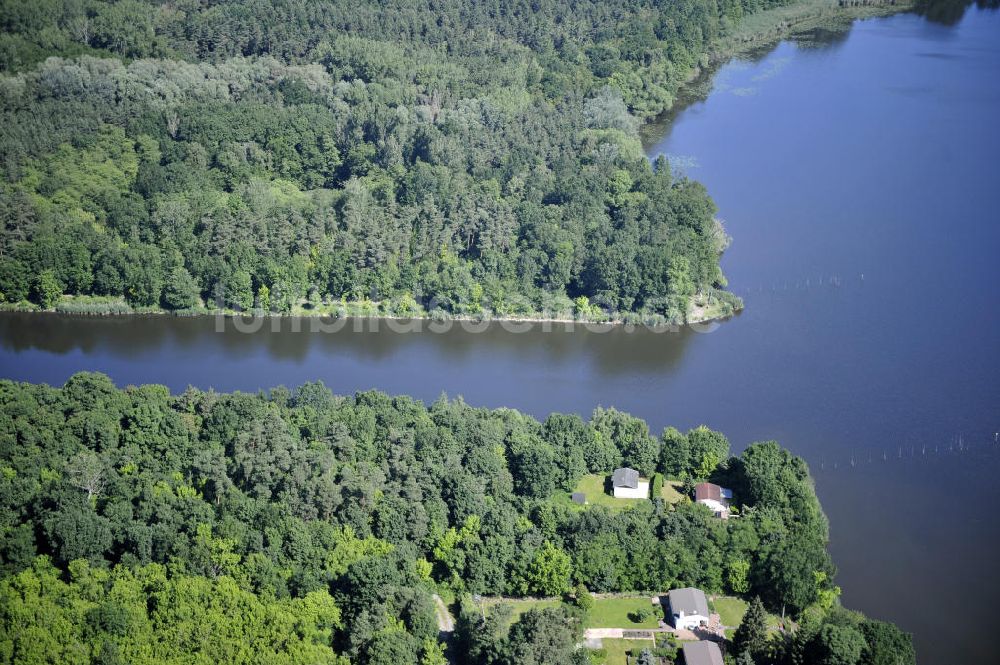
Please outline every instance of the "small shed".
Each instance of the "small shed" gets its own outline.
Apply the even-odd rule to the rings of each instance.
[[[638,485],[639,479],[639,471],[625,467],[616,469],[612,475],[612,483],[613,487],[618,488],[618,487],[635,489]]]
[[[626,467],[615,469],[612,475],[612,483],[613,495],[617,498],[648,498],[649,488],[649,482],[641,480],[638,470]]]
[[[571,500],[575,503],[581,505],[585,505],[587,502],[586,498],[586,494],[581,492],[575,492],[571,494]]]

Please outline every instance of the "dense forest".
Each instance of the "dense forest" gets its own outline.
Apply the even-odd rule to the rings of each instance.
[[[368,302],[384,313],[511,314],[570,311],[587,317],[630,312],[682,322],[694,302],[726,314],[742,306],[728,291],[717,261],[728,240],[705,188],[644,157],[636,125],[669,107],[680,85],[705,61],[711,44],[748,14],[786,0],[607,0],[342,2],[337,0],[181,1],[1,0],[0,16],[0,302],[51,308],[66,296],[93,296],[139,308],[300,311],[341,302]]]
[[[455,599],[457,624],[448,656],[454,662],[484,665],[587,663],[588,651],[575,649],[588,592],[668,589],[686,585],[762,599],[767,609],[799,618],[798,630],[768,639],[748,629],[736,636],[753,663],[910,663],[886,658],[913,648],[896,627],[839,608],[827,543],[827,525],[805,463],[773,442],[755,443],[733,458],[726,437],[703,426],[685,433],[669,427],[656,437],[643,421],[613,409],[597,408],[588,422],[575,415],[552,414],[543,423],[510,409],[486,410],[442,397],[431,405],[371,391],[340,398],[319,383],[255,394],[221,394],[190,389],[176,396],[156,384],[118,390],[104,374],[74,375],[62,388],[0,381],[0,663],[217,663],[340,662],[437,665],[444,662],[432,593]],[[624,463],[656,478],[711,479],[733,488],[740,517],[722,521],[691,500],[669,505],[657,497],[626,509],[574,505],[564,497],[585,473],[605,474]],[[482,613],[473,597],[565,595],[568,602],[527,612],[511,624],[502,611]]]
[[[680,87],[742,18],[786,0],[443,0],[171,0],[0,0],[0,307],[301,313],[363,303],[362,311],[401,315],[563,315],[684,321],[698,308],[725,315],[741,307],[718,266],[728,238],[705,188],[644,155],[637,127],[669,107]],[[726,437],[705,427],[651,433],[646,422],[611,408],[597,408],[589,419],[555,413],[542,422],[511,409],[484,410],[444,397],[430,405],[373,391],[338,397],[320,383],[254,394],[117,386],[101,374],[76,374],[62,388],[0,381],[0,663],[370,663],[376,665],[586,665],[592,654],[578,646],[591,593],[658,592],[689,585],[754,601],[727,654],[749,664],[909,665],[914,660],[908,634],[840,607],[826,524],[806,463],[773,442],[756,442],[734,457]],[[586,475],[605,476],[625,464],[658,482],[711,480],[734,490],[737,518],[722,520],[688,498],[639,500],[628,508],[573,504],[568,495]],[[554,602],[515,616],[501,601],[486,612],[482,598],[547,597]],[[452,638],[439,639],[440,597],[457,617]],[[790,619],[781,633],[767,629],[766,611]]]

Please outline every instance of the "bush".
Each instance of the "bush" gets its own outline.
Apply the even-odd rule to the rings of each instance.
[[[695,480],[688,474],[686,472],[683,478],[682,493],[689,498],[693,499],[695,491]]]
[[[643,623],[653,616],[653,613],[651,609],[641,609],[630,612],[627,617],[634,623]]]
[[[655,499],[661,496],[664,481],[661,473],[655,473],[652,477],[650,485],[651,498]]]
[[[743,309],[744,305],[742,298],[730,292],[720,289],[712,288],[708,290],[709,299],[718,302],[723,316],[729,316]]]
[[[593,598],[584,584],[578,584],[574,592],[574,601],[577,607],[578,607],[585,612],[589,612],[593,608],[594,602]]]
[[[32,299],[44,309],[49,309],[56,305],[63,292],[63,286],[52,270],[43,270],[34,280],[31,291]]]

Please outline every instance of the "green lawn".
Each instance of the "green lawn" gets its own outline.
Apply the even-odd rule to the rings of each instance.
[[[646,648],[653,648],[653,641],[647,640],[604,639],[602,642],[605,655],[602,659],[595,656],[592,657],[592,663],[607,665],[627,665],[627,652],[634,649],[639,650]]]
[[[723,625],[735,628],[740,624],[748,606],[747,602],[739,598],[726,596],[728,597],[717,597],[712,601],[716,612],[720,615],[720,620]],[[768,625],[772,630],[777,628],[780,621],[779,617],[768,613]]]
[[[721,623],[726,626],[737,627],[740,623],[748,605],[746,602],[741,599],[732,597],[720,597],[713,600],[715,610],[720,616]]]
[[[588,506],[582,506],[572,503],[569,492],[558,492],[553,495],[553,500],[564,505],[569,505],[581,510],[589,506],[602,505],[614,510],[618,510],[634,506],[643,503],[647,499],[618,499],[605,492],[605,484],[608,478],[608,474],[590,474],[584,476],[573,491],[585,493]]]
[[[601,641],[602,646],[601,651],[595,653],[591,651],[590,662],[596,665],[628,665],[628,652],[634,650],[640,651],[653,648],[653,643],[649,640],[618,640],[606,639]],[[603,656],[597,655],[603,652]],[[634,664],[635,660],[633,657],[632,661]]]
[[[683,483],[681,481],[673,480],[665,480],[661,490],[661,498],[668,503],[676,503],[681,502],[685,498],[682,492]]]
[[[649,596],[632,596],[630,597],[594,598],[594,605],[584,622],[584,628],[618,628],[638,630],[656,628],[659,620],[663,615],[661,608],[652,604]],[[525,612],[533,608],[557,607],[562,601],[558,598],[530,599],[515,599],[496,597],[488,597],[481,600],[487,616],[501,605],[510,606],[512,611],[508,622],[513,623]],[[650,610],[651,616],[640,623],[633,622],[628,616],[630,612],[645,609]]]
[[[509,620],[508,625],[512,624],[517,621],[520,615],[533,608],[540,608],[554,607],[559,605],[561,601],[559,598],[533,599],[486,598],[482,599],[487,615],[500,605],[506,605],[510,606],[512,610]]]
[[[585,493],[587,500],[587,506],[602,505],[615,510],[619,510],[637,505],[647,501],[643,499],[617,499],[605,491],[605,486],[608,478],[608,474],[590,474],[584,476],[573,491]],[[663,500],[672,504],[685,500],[681,490],[683,482],[674,480],[665,480],[660,495]],[[553,501],[581,510],[587,507],[572,503],[569,492],[559,492],[553,494]]]
[[[650,596],[640,596],[638,597],[608,598],[594,598],[594,606],[589,612],[584,624],[584,628],[618,628],[633,629],[654,628],[658,627],[658,620],[663,617],[663,612],[660,606],[652,605]],[[635,623],[628,618],[629,613],[637,610],[650,610],[652,614],[649,618],[640,623]]]

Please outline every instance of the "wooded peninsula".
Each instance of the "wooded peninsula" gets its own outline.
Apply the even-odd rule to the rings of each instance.
[[[92,313],[218,307],[236,311],[301,312],[335,302],[358,303],[361,312],[393,314],[474,314],[486,309],[498,316],[561,312],[596,318],[640,312],[683,323],[694,298],[720,316],[742,307],[728,291],[717,261],[728,240],[704,187],[672,173],[666,160],[648,163],[636,127],[670,106],[679,88],[706,59],[711,43],[749,14],[779,3],[732,0],[506,3],[336,2],[176,3],[7,0],[0,5],[0,151],[4,171],[0,186],[0,299],[7,303]]]
[[[733,458],[726,437],[705,427],[652,435],[643,421],[613,409],[596,408],[588,422],[575,415],[553,414],[541,422],[510,409],[487,410],[443,397],[430,405],[373,391],[340,398],[319,383],[255,394],[221,394],[192,389],[176,396],[156,384],[119,390],[104,374],[75,374],[62,389],[0,380],[0,660],[13,663],[349,663],[441,665],[447,661],[481,665],[549,665],[599,663],[600,652],[576,648],[583,629],[606,620],[608,599],[590,593],[633,592],[656,593],[683,587],[753,599],[732,639],[741,663],[914,663],[911,639],[893,626],[841,608],[827,545],[828,528],[805,463],[773,442],[755,443]],[[585,503],[568,494],[592,478],[604,479],[620,466],[652,479],[649,499],[602,498],[603,479]],[[724,520],[689,495],[691,483],[708,480],[732,490],[732,515]],[[446,652],[438,632],[448,627],[436,600],[456,615]],[[640,605],[631,620],[649,625],[650,610]],[[677,648],[668,641],[649,657],[669,657]]]

